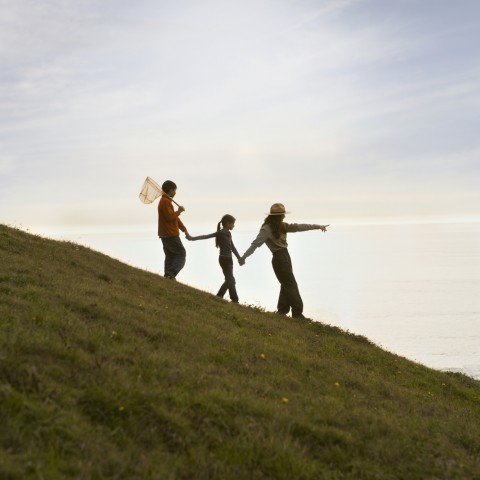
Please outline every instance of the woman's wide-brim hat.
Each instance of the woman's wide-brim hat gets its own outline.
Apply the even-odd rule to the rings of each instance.
[[[285,206],[283,204],[279,203],[276,203],[271,206],[270,211],[267,215],[284,215],[290,213],[285,210]]]

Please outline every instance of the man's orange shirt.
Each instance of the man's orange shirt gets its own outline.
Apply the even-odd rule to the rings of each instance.
[[[185,233],[186,229],[179,217],[180,212],[174,210],[171,197],[163,195],[160,200],[158,206],[158,236],[162,238],[167,237],[179,236],[179,229]]]

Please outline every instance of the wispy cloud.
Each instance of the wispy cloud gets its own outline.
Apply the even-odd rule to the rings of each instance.
[[[144,174],[179,179],[185,192],[202,190],[201,201],[211,202],[213,198],[267,198],[285,192],[291,200],[341,194],[343,202],[333,202],[340,216],[366,191],[376,192],[372,202],[360,201],[357,208],[374,214],[380,193],[386,206],[396,193],[427,203],[444,195],[476,194],[472,179],[478,179],[478,124],[480,63],[472,46],[479,42],[480,6],[474,2],[400,2],[395,3],[373,0],[230,2],[219,1],[170,3],[147,0],[136,2],[83,0],[75,3],[56,0],[0,1],[0,149],[0,202],[12,211],[27,212],[28,204],[14,195],[19,182],[35,193],[38,202],[55,211],[55,190],[67,195],[79,210],[102,191],[121,205]]]

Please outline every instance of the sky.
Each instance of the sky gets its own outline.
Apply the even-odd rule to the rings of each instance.
[[[177,201],[185,207],[184,222],[217,221],[227,212],[241,221],[261,221],[272,203],[283,202],[295,221],[327,222],[480,221],[480,1],[467,0],[165,0],[0,0],[0,223],[19,227],[147,224],[156,222],[155,205],[143,205],[137,196],[147,175],[161,183],[169,178],[178,184]]]

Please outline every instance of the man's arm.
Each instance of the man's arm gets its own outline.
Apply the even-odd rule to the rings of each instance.
[[[193,239],[192,238],[189,233],[186,227],[183,223],[179,217],[177,217],[177,224],[180,230],[185,233],[186,238],[189,240]]]

